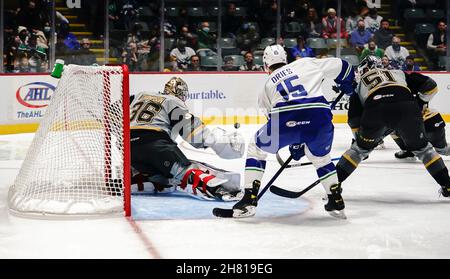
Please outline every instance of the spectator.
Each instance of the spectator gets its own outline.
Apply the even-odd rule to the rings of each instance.
[[[372,33],[369,32],[365,27],[365,23],[363,20],[359,20],[358,23],[358,28],[354,31],[351,33],[350,40],[350,44],[360,53],[362,52],[365,46],[369,41],[372,37]]]
[[[264,5],[261,11],[260,19],[261,23],[261,30],[263,34],[263,37],[275,37],[276,35],[276,29],[278,13],[278,4],[276,0],[270,0],[268,1],[263,1]]]
[[[405,71],[411,71],[415,72],[416,71],[420,71],[420,67],[414,62],[414,58],[412,56],[408,56],[408,58],[407,56],[404,65],[403,63],[402,70]]]
[[[42,72],[46,71],[48,66],[47,61],[47,57],[46,50],[42,47],[38,45],[37,41],[38,37],[35,33],[30,36],[28,47],[28,60],[30,71],[31,72]]]
[[[201,67],[200,66],[200,56],[196,55],[192,55],[190,59],[190,62],[187,68],[187,71],[202,71]]]
[[[290,52],[291,52],[292,58],[293,56],[295,60],[305,57],[315,57],[315,55],[313,49],[305,45],[305,41],[303,37],[302,36],[298,36],[297,39],[297,45],[292,48]]]
[[[286,47],[284,42],[284,38],[283,37],[279,37],[278,42],[278,44],[282,46],[286,52],[287,56],[287,60],[289,64],[290,63],[294,61],[295,59],[292,55],[292,53],[289,48]]]
[[[248,51],[250,52],[246,52],[244,56],[245,64],[239,67],[239,71],[263,71],[262,67],[254,63],[254,60],[252,52]]]
[[[307,0],[299,0],[295,1],[292,1],[292,3],[288,3],[291,1],[286,1],[287,3],[285,4],[287,12],[287,16],[290,21],[299,21],[305,18],[306,18],[308,10],[312,7],[311,1]]]
[[[172,68],[173,71],[182,71],[187,69],[189,62],[190,58],[197,53],[191,48],[186,46],[187,42],[185,38],[184,37],[180,37],[179,39],[178,37],[176,48],[172,49],[170,53]]]
[[[120,12],[119,1],[121,0],[111,0],[109,1],[108,10],[108,16],[109,24],[111,29],[123,29],[124,27],[121,21],[120,20]]]
[[[27,49],[29,37],[29,33],[26,27],[22,26],[19,26],[18,29],[18,35],[16,39],[16,44],[17,42],[18,46],[17,50],[20,51],[26,51]]]
[[[137,50],[137,44],[134,42],[130,42],[127,44],[127,48],[123,49],[121,56],[122,60],[122,63],[126,64],[129,68],[130,71],[138,71],[139,69],[138,57]]]
[[[340,32],[341,30],[340,38],[346,38],[348,37],[348,33],[347,33],[345,28],[345,24],[342,18],[337,18],[336,15],[336,10],[332,8],[329,8],[327,12],[327,16],[326,16],[322,18],[322,22],[323,28],[322,37],[326,39],[331,38],[337,38],[337,25],[339,21],[340,27]]]
[[[252,47],[257,43],[259,42],[260,38],[260,36],[256,29],[254,25],[252,25],[248,24],[250,23],[244,22],[237,32],[236,40],[237,44],[238,47],[243,51],[251,51]]]
[[[13,72],[18,73],[25,73],[30,72],[30,70],[28,58],[27,54],[25,52],[21,52],[16,55],[14,63],[14,68]]]
[[[380,58],[382,58],[384,55],[384,50],[378,47],[373,39],[370,39],[368,43],[368,47],[363,50],[360,57],[360,61],[362,61],[365,57],[369,55],[376,56]]]
[[[306,19],[306,26],[307,32],[309,37],[320,37],[322,33],[323,29],[323,25],[318,16],[315,8],[310,8],[309,10],[308,8],[308,13]]]
[[[240,18],[236,16],[236,6],[234,3],[230,2],[227,5],[227,10],[226,8],[225,14],[222,19],[222,23],[226,23],[227,24],[222,24],[223,37],[235,37],[235,34],[241,24],[241,20]]]
[[[92,65],[97,63],[96,57],[94,53],[90,50],[91,44],[90,40],[87,38],[83,38],[80,43],[81,47],[75,54],[74,61],[75,64],[82,65]]]
[[[188,25],[185,25],[180,28],[180,36],[186,38],[187,42],[187,46],[192,47],[190,48],[195,48],[197,44],[197,37],[192,34],[189,30],[189,29]]]
[[[354,9],[351,9],[351,13],[349,17],[347,18],[346,23],[346,30],[348,34],[350,34],[355,30],[357,29],[358,21],[361,20],[362,20],[362,18],[358,13],[357,9],[356,8],[352,8]]]
[[[390,25],[388,20],[384,19],[381,22],[381,27],[374,33],[374,37],[375,41],[379,48],[384,49],[386,49],[391,43],[394,35],[393,33],[389,28]]]
[[[74,59],[74,51],[69,48],[64,42],[64,37],[62,37],[59,33],[57,36],[57,41],[55,45],[55,58],[64,60],[66,65],[71,64],[73,63]]]
[[[404,63],[406,59],[407,56],[409,56],[409,51],[404,47],[399,45],[401,41],[399,37],[394,36],[392,40],[392,44],[386,48],[385,53],[385,54],[389,59],[391,61],[391,65],[396,69],[400,69]]]
[[[18,25],[24,26],[30,31],[34,29],[39,30],[43,30],[44,25],[43,12],[44,11],[41,11],[37,8],[36,1],[32,0],[28,1],[27,0],[27,5],[22,6],[18,12],[17,15],[17,21]]]
[[[200,28],[197,33],[198,37],[198,47],[199,49],[204,48],[213,49],[216,41],[216,36],[210,32],[210,30],[209,23],[205,21],[201,23]]]
[[[224,65],[222,66],[222,70],[225,71],[236,71],[237,69],[237,68],[234,63],[234,58],[230,56],[224,58]]]
[[[131,30],[137,20],[138,10],[137,11],[138,6],[135,0],[123,0],[122,3],[122,7],[120,13],[122,17],[126,30]]]
[[[428,49],[433,51],[438,55],[446,55],[446,47],[447,41],[446,32],[447,26],[445,22],[443,21],[439,21],[437,27],[437,31],[429,35],[427,43],[427,47]]]
[[[381,21],[383,18],[377,14],[377,9],[375,8],[370,8],[369,11],[368,16],[366,16],[364,20],[366,28],[372,33],[375,33],[380,27]]]
[[[385,55],[381,58],[382,67],[385,69],[386,69],[390,70],[394,68],[391,66],[389,58]]]

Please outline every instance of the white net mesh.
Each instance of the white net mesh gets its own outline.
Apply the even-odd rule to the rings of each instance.
[[[121,67],[99,66],[82,66],[70,65],[64,67],[64,71],[44,118],[41,123],[14,184],[9,190],[9,205],[12,210],[21,213],[66,214],[84,215],[89,214],[105,214],[123,211],[123,187],[124,156],[123,135],[122,88],[123,76]]]

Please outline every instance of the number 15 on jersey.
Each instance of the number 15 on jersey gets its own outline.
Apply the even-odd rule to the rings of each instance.
[[[300,84],[294,85],[295,81],[299,79],[298,75],[294,75],[281,81],[277,86],[277,90],[279,93],[285,100],[294,99],[307,95],[307,93],[304,87]]]

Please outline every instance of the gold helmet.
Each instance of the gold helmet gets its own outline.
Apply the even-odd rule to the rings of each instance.
[[[185,101],[187,96],[188,91],[188,87],[185,81],[182,79],[178,77],[172,77],[165,85],[163,94],[172,95],[176,97],[177,97],[183,101]]]

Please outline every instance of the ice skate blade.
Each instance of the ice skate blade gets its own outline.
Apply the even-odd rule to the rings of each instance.
[[[228,194],[223,195],[221,199],[226,202],[233,201],[240,201],[242,198],[244,194],[245,193],[241,192],[236,195]]]
[[[245,218],[254,216],[256,212],[256,207],[252,206],[245,209],[248,209],[245,211],[238,209],[233,209],[233,218]]]
[[[347,219],[347,216],[345,214],[344,210],[336,211],[338,210],[334,210],[332,211],[328,211],[329,214],[333,217],[340,219],[345,219],[343,220]]]

